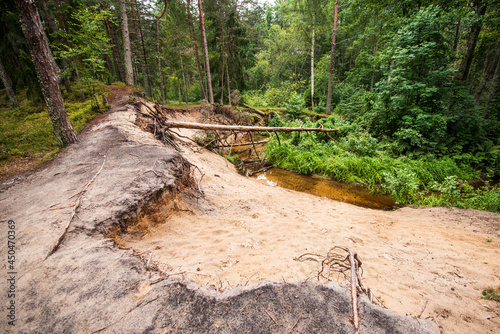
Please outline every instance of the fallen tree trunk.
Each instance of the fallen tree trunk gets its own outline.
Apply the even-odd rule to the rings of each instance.
[[[242,103],[242,105],[248,108],[261,115],[262,116],[267,116],[266,113],[261,110],[258,109],[249,105]]]
[[[174,122],[176,121],[168,122],[168,120],[165,124],[167,128],[183,128],[196,129],[209,130],[232,131],[257,132],[263,131],[261,132],[291,132],[296,131],[303,132],[307,131],[326,132],[336,132],[340,129],[313,128],[282,127],[275,127],[253,126],[226,125],[210,124],[197,123],[185,122]]]

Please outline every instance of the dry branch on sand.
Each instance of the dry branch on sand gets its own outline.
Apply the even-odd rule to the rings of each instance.
[[[318,281],[322,277],[329,281],[331,272],[338,272],[343,274],[347,278],[346,272],[350,269],[351,295],[353,318],[353,323],[355,330],[355,334],[359,333],[359,320],[357,295],[358,291],[361,293],[365,293],[369,294],[369,290],[364,288],[361,279],[359,271],[362,263],[357,254],[347,248],[339,246],[335,246],[329,250],[326,256],[312,253],[307,253],[303,254],[294,260],[302,262],[309,261],[321,263],[321,268],[318,272]],[[337,253],[336,250],[344,250],[348,255]]]

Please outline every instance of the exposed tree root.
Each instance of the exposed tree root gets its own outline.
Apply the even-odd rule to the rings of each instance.
[[[346,272],[350,269],[351,296],[353,319],[352,319],[356,334],[359,334],[359,320],[357,294],[358,292],[362,293],[366,293],[367,291],[362,284],[359,270],[362,264],[357,254],[347,248],[339,246],[335,246],[329,250],[326,256],[312,253],[307,253],[303,254],[294,260],[302,262],[309,261],[321,263],[321,268],[318,272],[317,277],[319,281],[322,277],[323,278],[330,282],[330,276],[332,272],[342,273],[346,279],[348,279]],[[336,250],[344,250],[348,255],[343,255],[334,251]]]

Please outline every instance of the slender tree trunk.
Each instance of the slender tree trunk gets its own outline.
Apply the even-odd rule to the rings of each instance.
[[[150,96],[150,91],[148,83],[147,64],[146,55],[143,42],[141,33],[138,26],[138,20],[136,16],[134,5],[134,0],[130,0],[132,16],[134,25],[134,30],[136,37],[137,45],[140,50],[142,46],[142,58],[138,56],[141,67],[141,70],[143,77],[144,92]],[[142,40],[142,45],[141,44]]]
[[[335,53],[336,39],[337,29],[338,7],[338,0],[335,0],[334,19],[334,23],[332,41],[332,46],[330,64],[329,80],[328,85],[327,101],[326,110],[326,114],[331,114],[331,99],[332,89],[333,73],[334,59]]]
[[[60,146],[64,146],[78,141],[77,137],[67,115],[59,84],[61,80],[58,67],[54,60],[46,38],[38,12],[37,8],[34,2],[30,0],[15,0],[22,22],[23,32],[28,43],[37,75],[47,107],[48,112],[54,128],[55,134]]]
[[[500,58],[499,56],[497,63],[493,77],[494,83],[494,84],[488,96],[487,103],[485,109],[483,113],[483,117],[485,117],[488,115],[490,106],[492,102],[500,87]]]
[[[214,102],[211,78],[209,60],[208,50],[205,29],[204,16],[202,6],[202,0],[198,0],[199,13],[200,17],[201,28],[202,36],[202,43],[204,47],[205,66],[206,70],[208,87],[209,99],[211,104],[215,103]]]
[[[12,86],[12,82],[6,71],[2,61],[0,58],[0,76],[5,87],[10,101],[13,109],[19,108],[19,104],[17,98],[15,94]]]
[[[228,95],[228,99],[230,106],[231,104],[231,95],[230,84],[230,80],[228,67],[228,60],[230,59],[226,59],[226,67],[227,81]]]
[[[146,50],[144,40],[144,35],[142,31],[140,10],[139,12],[138,19],[139,32],[141,37],[141,42],[143,55],[146,72],[148,87],[148,96],[152,96],[152,92],[150,75],[149,68],[147,60]]]
[[[178,86],[178,90],[179,102],[179,106],[182,102],[182,97],[181,92],[180,79],[178,73],[178,71],[176,74]]]
[[[129,85],[134,85],[134,77],[132,61],[132,56],[130,42],[128,23],[125,0],[120,0],[120,9],[122,21],[122,36],[123,42],[124,52],[126,83]]]
[[[200,86],[202,91],[203,99],[207,99],[206,93],[204,88],[202,71],[201,68],[199,58],[199,54],[198,47],[195,35],[191,14],[190,0],[187,0],[187,14],[190,31],[193,47],[193,51],[195,58],[200,81]]]
[[[158,68],[158,72],[160,84],[161,97],[162,101],[162,105],[165,105],[165,98],[163,80],[162,72],[161,59],[160,38],[160,28],[159,21],[165,13],[167,4],[167,0],[164,0],[164,8],[161,14],[160,15],[156,17],[156,38],[157,46]]]
[[[480,102],[483,92],[486,87],[487,83],[494,79],[498,69],[493,70],[495,63],[491,64],[489,60],[490,55],[488,54],[485,60],[484,64],[484,72],[483,77],[476,91],[475,100],[477,105]],[[496,64],[500,61],[500,52],[493,52],[497,53]],[[500,39],[499,37],[495,51],[500,49]],[[495,56],[494,54],[490,56],[492,58]],[[495,62],[495,60],[492,61]]]
[[[47,8],[45,0],[41,0],[40,3],[42,8],[42,12],[43,20],[46,22],[50,35],[53,39],[56,39],[56,34],[58,30],[54,16],[51,13]],[[64,73],[62,80],[66,90],[70,94],[72,91],[70,83],[68,76],[70,68],[66,59],[63,58],[61,61],[61,65]],[[63,37],[63,42],[67,45],[68,43]]]
[[[225,23],[225,19],[224,0],[222,3],[222,57],[221,86],[221,103],[223,106],[224,88],[224,74],[225,56],[225,34],[224,27]]]
[[[112,44],[112,51],[113,59],[116,75],[118,81],[125,82],[124,68],[116,37],[115,32],[113,28],[112,23],[106,20],[104,22],[108,37]]]
[[[183,64],[182,55],[180,56],[181,70],[183,80],[183,84],[185,92],[185,99],[186,105],[188,102],[188,97],[187,86],[184,71]]]
[[[457,23],[456,25],[454,41],[453,46],[453,51],[455,54],[457,53],[460,36],[461,19],[459,18]]]
[[[311,106],[313,111],[314,109],[314,64],[315,56],[314,58],[315,38],[315,33],[316,13],[316,0],[313,0],[313,18],[312,27],[311,48]]]
[[[467,43],[467,47],[466,52],[462,60],[458,74],[457,79],[463,81],[467,80],[470,69],[474,55],[475,49],[479,36],[482,26],[482,21],[479,20],[479,23],[475,23],[472,27],[470,33]],[[480,17],[484,17],[486,10],[486,2],[483,0],[479,0],[477,6],[477,15]]]

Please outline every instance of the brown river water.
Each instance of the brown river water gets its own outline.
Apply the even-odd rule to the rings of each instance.
[[[319,175],[301,175],[294,172],[273,167],[268,164],[262,159],[265,143],[261,143],[267,138],[258,136],[254,138],[255,147],[259,155],[258,158],[251,142],[245,141],[233,146],[232,149],[233,154],[237,154],[243,163],[238,166],[240,173],[244,175],[253,177],[261,182],[270,186],[277,186],[314,195],[352,204],[367,208],[386,210],[390,210],[397,207],[391,196],[374,194],[365,186],[358,184],[335,181]]]

